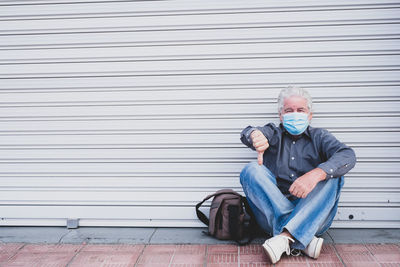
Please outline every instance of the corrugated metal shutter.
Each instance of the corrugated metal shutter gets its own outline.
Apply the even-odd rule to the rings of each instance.
[[[194,205],[206,195],[222,188],[240,189],[238,174],[244,165],[257,156],[239,142],[239,132],[248,125],[263,125],[271,120],[277,122],[276,99],[279,90],[292,83],[309,89],[315,100],[314,126],[327,128],[340,139],[355,149],[358,156],[358,165],[348,174],[334,227],[400,227],[400,170],[399,166],[400,124],[400,67],[400,5],[399,1],[222,1],[149,1],[145,2],[113,1],[27,1],[1,1],[0,6],[0,207],[1,225],[65,225],[66,218],[80,218],[80,226],[202,226],[195,217]]]

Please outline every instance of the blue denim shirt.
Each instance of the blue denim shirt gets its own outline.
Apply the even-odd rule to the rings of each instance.
[[[325,171],[328,179],[342,176],[354,167],[356,162],[356,158],[354,150],[339,141],[330,133],[326,130],[321,128],[316,128],[309,126],[303,134],[299,136],[293,136],[289,134],[281,124],[277,127],[274,123],[270,123],[262,127],[255,127],[249,126],[244,129],[241,134],[241,139],[242,143],[254,150],[250,136],[251,132],[257,129],[263,133],[269,142],[269,147],[264,153],[263,164],[277,177],[277,184],[282,193],[288,197],[290,194],[288,190],[293,181],[307,172],[318,167]]]

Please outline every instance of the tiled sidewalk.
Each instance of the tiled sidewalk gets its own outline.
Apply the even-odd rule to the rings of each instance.
[[[221,266],[228,267],[234,266],[247,267],[271,266],[260,245],[251,245],[240,247],[233,245],[123,245],[119,244],[113,245],[78,244],[37,244],[15,243],[0,244],[0,266],[57,267],[65,266],[72,267],[108,267],[143,266],[159,267],[163,266],[190,267],[202,267],[206,266],[213,267]],[[296,257],[283,256],[281,260],[276,266],[360,266],[364,267],[375,266],[400,266],[400,246],[396,244],[324,244],[322,252],[318,260],[310,259],[304,256]]]

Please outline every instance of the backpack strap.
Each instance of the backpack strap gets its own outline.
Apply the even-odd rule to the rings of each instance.
[[[239,218],[240,214],[239,207],[237,206],[228,206],[229,214],[229,232],[233,239],[234,240],[238,242],[239,238],[238,233],[239,235]]]
[[[247,245],[248,244],[253,240],[256,235],[258,227],[259,227],[256,221],[255,216],[253,212],[248,203],[247,198],[242,196],[242,202],[243,202],[246,213],[250,216],[249,220],[248,225],[244,227],[244,238],[240,240],[236,239],[235,240],[239,246]]]
[[[231,194],[236,195],[242,197],[240,194],[230,189],[224,189],[217,191],[217,192],[207,196],[200,202],[196,205],[196,214],[199,219],[206,225],[208,226],[209,224],[209,220],[205,214],[199,210],[199,209],[203,203],[213,197],[215,197],[224,194]]]

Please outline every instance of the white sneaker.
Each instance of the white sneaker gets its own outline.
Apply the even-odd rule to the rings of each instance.
[[[262,245],[264,249],[272,264],[274,264],[279,261],[283,253],[286,252],[287,255],[290,255],[290,247],[289,240],[293,242],[295,241],[291,238],[286,236],[280,235],[278,235],[266,240],[263,245]]]
[[[314,236],[310,243],[309,244],[303,251],[304,254],[312,258],[316,259],[319,257],[321,250],[323,242],[324,241],[323,238],[318,238]]]

